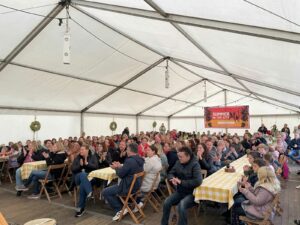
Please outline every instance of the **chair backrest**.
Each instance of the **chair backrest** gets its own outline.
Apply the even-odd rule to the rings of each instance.
[[[272,201],[271,206],[268,210],[267,208],[267,210],[264,214],[264,220],[267,221],[270,219],[271,215],[271,214],[274,210],[277,205],[278,204],[279,204],[280,195],[278,194],[277,193]]]
[[[134,173],[133,179],[128,192],[126,199],[127,202],[128,200],[133,193],[132,192],[136,182],[138,178],[143,178],[145,174],[144,170],[143,172],[142,172],[135,174]]]
[[[8,225],[8,223],[1,212],[0,213],[0,224],[3,225]]]
[[[156,189],[156,185],[161,172],[160,170],[159,172],[157,172],[155,177],[151,186],[150,192],[152,192]]]
[[[203,179],[205,179],[207,176],[207,170],[201,169],[201,174]]]
[[[170,183],[168,179],[165,179],[165,181],[167,188],[169,196],[174,192],[174,190]]]
[[[60,176],[57,180],[58,180],[58,184],[60,182],[63,176],[65,170],[66,164],[64,163],[62,164],[52,165],[51,164],[48,168],[45,178],[45,182],[49,181],[48,180],[49,173],[50,175],[52,171],[55,170],[60,169],[62,170]]]

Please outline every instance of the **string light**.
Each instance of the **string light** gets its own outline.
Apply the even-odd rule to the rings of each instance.
[[[64,35],[64,39],[63,56],[63,63],[66,64],[70,64],[70,36],[69,19],[70,18],[69,11],[69,4],[67,4],[66,7],[66,30]]]
[[[169,71],[168,58],[166,61],[165,76],[165,88],[168,89],[170,85],[169,80]]]

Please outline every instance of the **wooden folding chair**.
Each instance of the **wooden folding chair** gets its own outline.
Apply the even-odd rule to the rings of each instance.
[[[142,209],[137,205],[136,201],[136,197],[140,194],[140,190],[139,190],[132,194],[134,186],[138,178],[139,179],[143,179],[144,174],[146,173],[142,172],[141,172],[136,174],[133,177],[133,179],[129,190],[127,196],[118,196],[121,201],[123,204],[120,217],[118,221],[121,221],[122,217],[123,219],[125,209],[127,209],[131,217],[136,224],[139,224],[145,217],[145,215]],[[134,209],[136,207],[138,210],[138,212],[135,212],[141,214],[138,216],[136,216],[131,209],[128,204],[129,200],[131,200]]]
[[[149,202],[153,209],[157,212],[159,212],[160,203],[157,199],[157,197],[155,197],[156,193],[155,191],[156,189],[156,184],[157,184],[160,173],[159,171],[156,175],[150,190],[146,195],[144,199],[144,201],[142,209],[144,209],[144,208],[148,202]]]
[[[275,211],[277,210],[276,208],[278,204],[279,200],[279,194],[277,194],[274,198],[272,202],[272,204],[270,208],[268,209],[264,215],[264,219],[262,220],[254,220],[249,218],[245,216],[240,216],[239,219],[248,225],[273,225],[272,221],[270,220],[271,216],[271,214],[273,211],[274,209]]]
[[[71,190],[70,192],[67,182],[68,183],[72,178],[71,164],[67,163],[65,163],[66,165],[64,172],[64,174],[62,174],[62,180],[60,184],[57,185],[62,187],[61,188],[60,191],[63,192],[63,191],[67,191],[70,196],[72,196]]]
[[[178,212],[177,214],[176,206],[173,206],[172,209],[174,212],[175,213],[172,219],[171,224],[171,225],[175,224],[173,225],[177,224]],[[169,195],[169,196],[175,191],[173,187],[171,185],[168,179],[165,179],[165,181]],[[197,206],[195,206],[191,208],[193,210],[195,218],[197,219]]]
[[[0,213],[0,224],[3,225],[8,225],[8,223],[1,212]]]
[[[64,172],[65,172],[66,165],[64,162],[63,164],[55,165],[50,165],[48,168],[46,175],[44,179],[40,179],[39,182],[41,183],[42,187],[40,193],[40,198],[45,191],[45,193],[49,202],[51,202],[50,196],[47,190],[46,185],[46,184],[51,183],[52,183],[55,189],[55,194],[57,194],[61,200],[62,197],[60,191],[58,187],[58,184],[60,184],[62,180]],[[57,170],[60,169],[62,170],[60,177],[56,179],[55,178],[51,179],[48,179],[48,177],[51,173],[51,171],[56,170]],[[51,197],[57,196],[53,194]]]
[[[1,179],[4,178],[5,178],[5,173],[7,161],[8,160],[4,160],[0,159],[0,185],[1,183]]]

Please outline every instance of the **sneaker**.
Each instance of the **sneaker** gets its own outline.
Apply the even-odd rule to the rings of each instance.
[[[87,196],[86,199],[87,201],[93,198],[92,193],[91,191]]]
[[[142,208],[144,204],[142,203],[144,202],[140,202],[137,204],[139,208]],[[133,213],[135,213],[139,211],[137,207],[136,206],[133,210],[132,209]]]
[[[296,189],[300,189],[300,185],[296,187]]]
[[[122,210],[121,210],[119,211],[118,211],[114,217],[111,219],[114,221],[118,221],[121,216],[121,214]],[[127,207],[124,211],[123,216],[125,216],[128,212]]]
[[[76,212],[75,217],[80,217],[85,213],[85,209],[84,208],[80,208],[82,209],[78,209],[80,210]]]
[[[40,195],[38,194],[33,194],[27,197],[29,199],[34,199],[35,200],[40,199]]]
[[[15,187],[16,191],[28,191],[29,189],[23,185],[19,186],[17,186]]]

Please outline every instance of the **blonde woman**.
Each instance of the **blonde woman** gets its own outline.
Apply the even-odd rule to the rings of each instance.
[[[245,215],[252,219],[264,219],[264,213],[270,208],[275,195],[279,193],[281,189],[280,183],[275,174],[270,167],[264,166],[259,168],[257,172],[258,180],[254,187],[246,183],[245,186],[240,186],[239,191],[245,196],[247,200],[243,202],[240,208],[233,209],[232,216],[233,216],[232,220],[232,224],[240,224],[238,219],[239,215]]]

